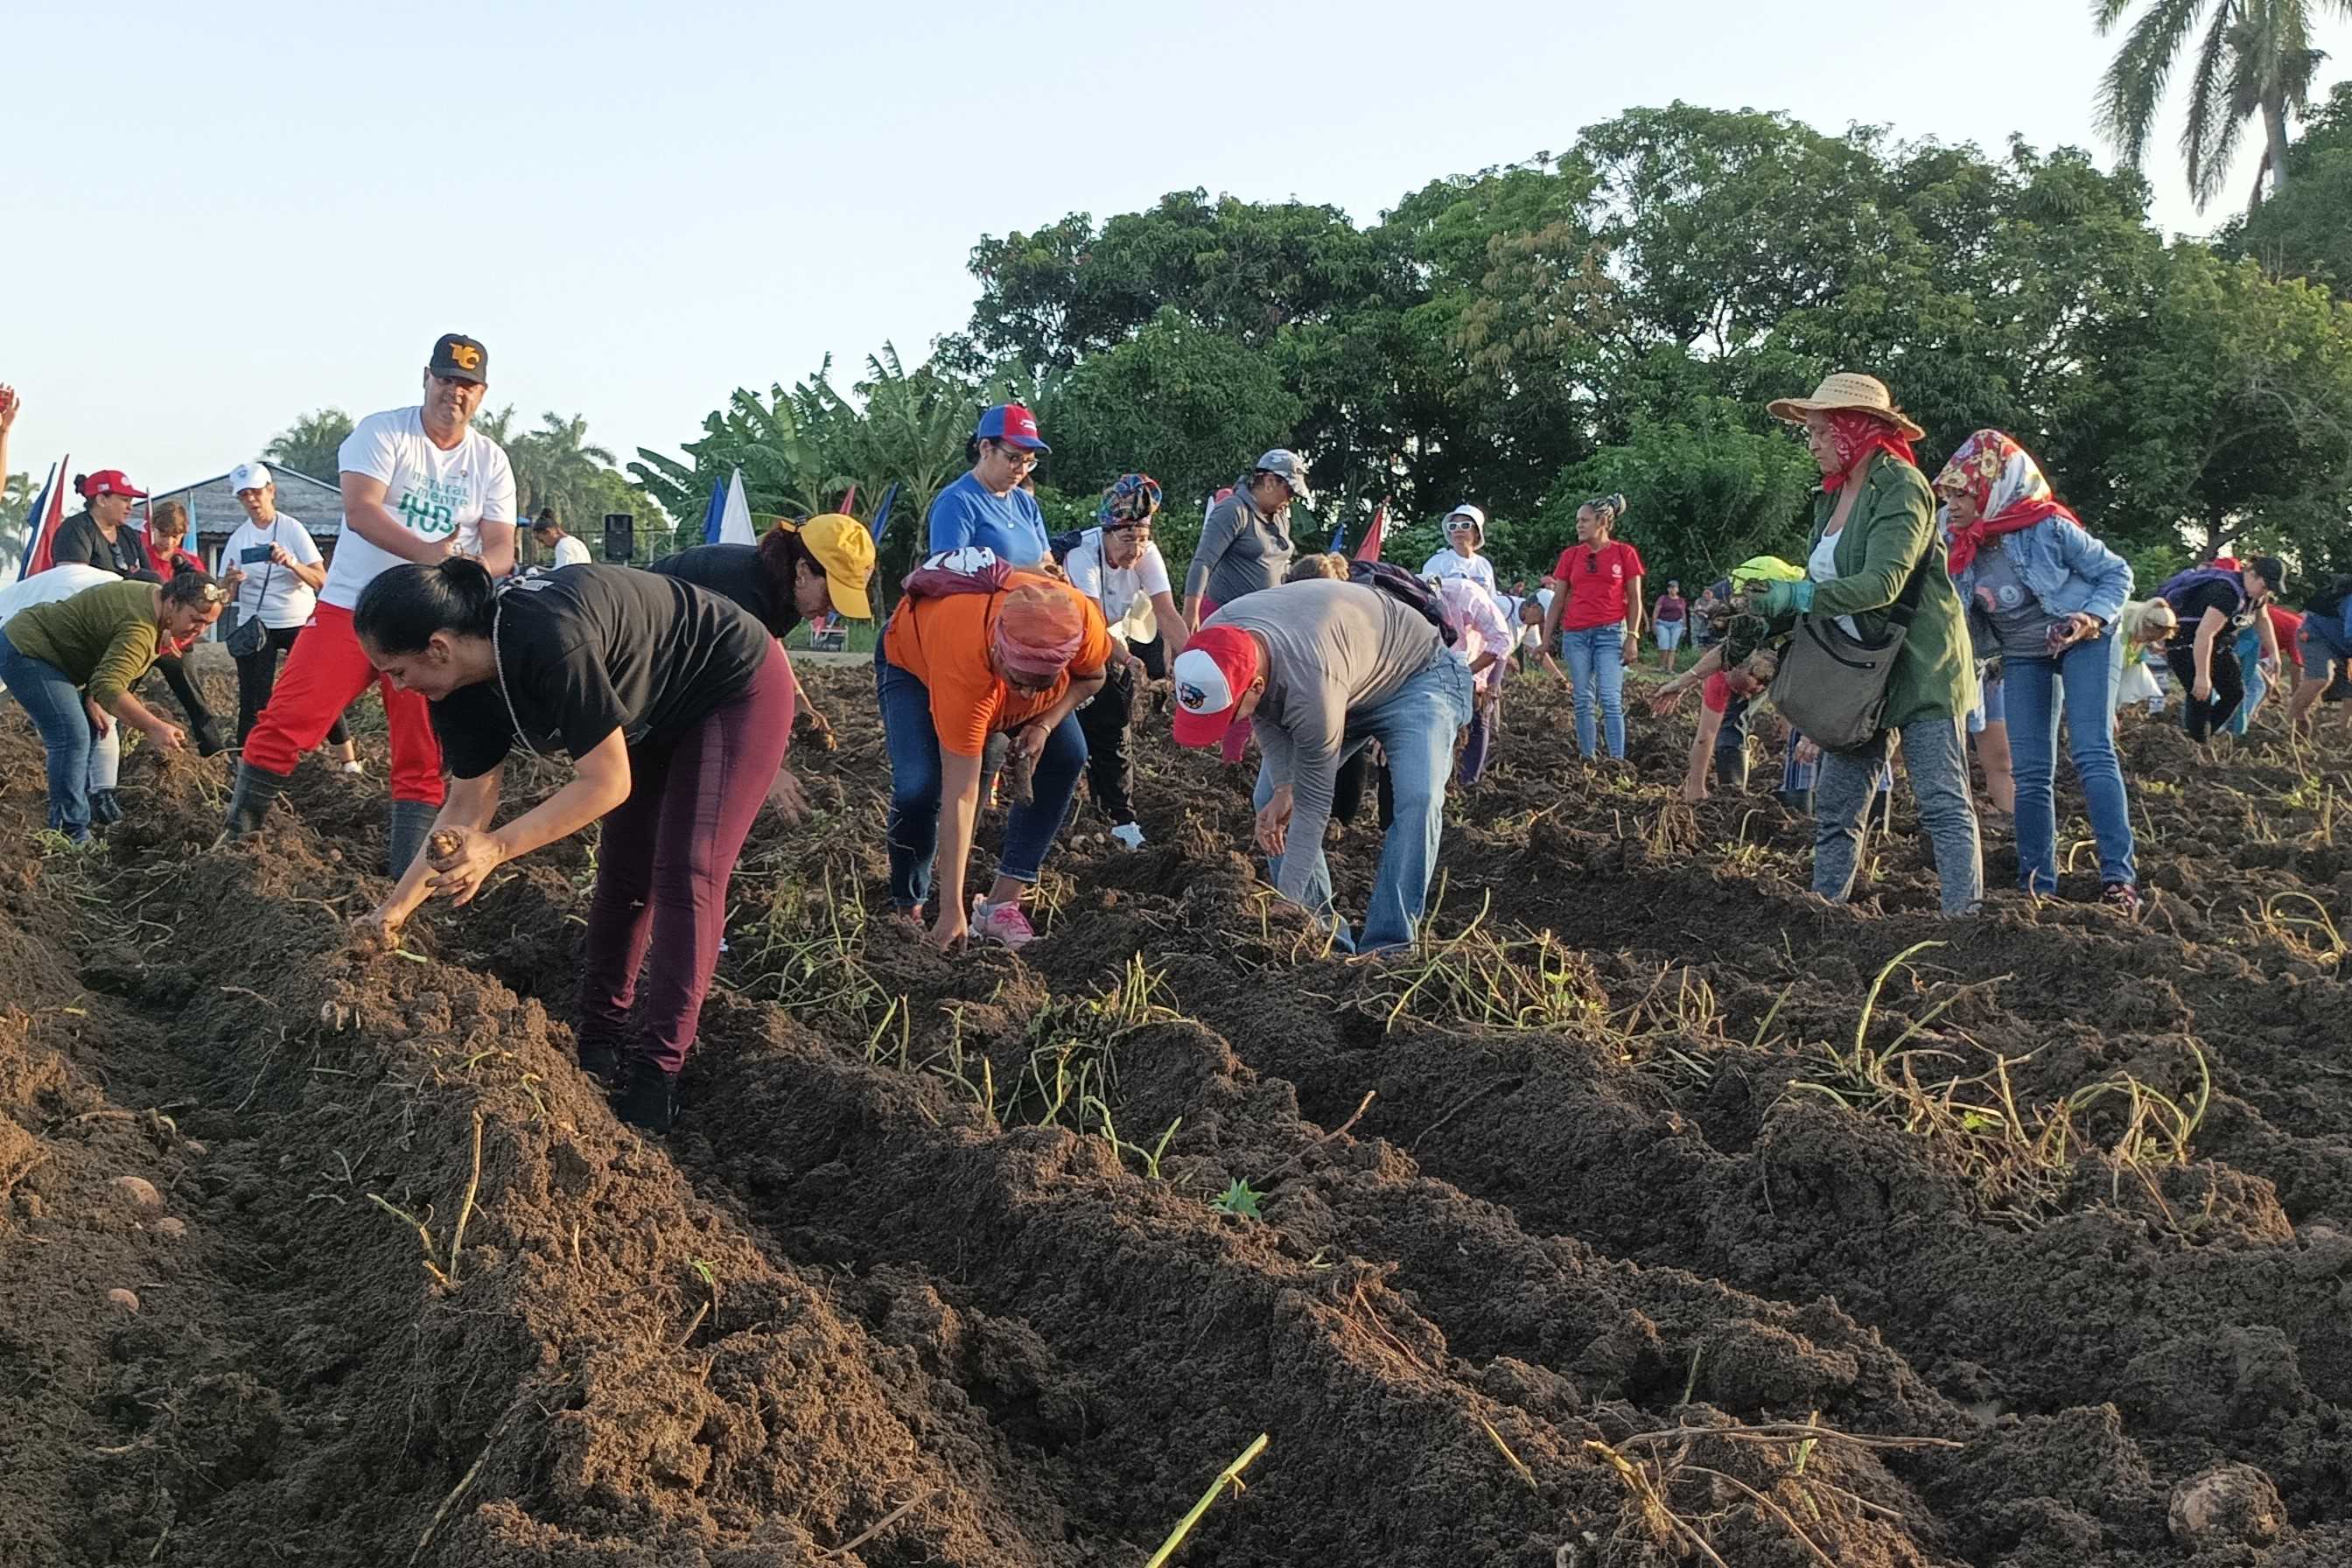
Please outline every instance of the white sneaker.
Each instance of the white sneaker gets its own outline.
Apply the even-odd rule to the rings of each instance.
[[[356,759],[342,763],[338,770],[343,774],[355,777],[363,775],[365,771],[363,763]]]
[[[1035,932],[1018,902],[989,903],[975,896],[969,928],[971,938],[992,940],[1016,951],[1034,939]]]
[[[1140,849],[1146,842],[1146,837],[1139,824],[1129,823],[1114,826],[1110,830],[1110,836],[1130,851]]]

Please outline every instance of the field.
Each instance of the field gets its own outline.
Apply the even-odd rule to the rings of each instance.
[[[1166,1561],[1200,1568],[1381,1563],[1423,1568],[2343,1565],[2352,1554],[2352,1014],[2341,934],[2352,914],[2351,770],[2264,734],[2209,772],[2172,730],[2134,723],[2125,736],[2153,908],[2136,928],[2096,908],[2087,850],[2056,903],[2004,896],[1982,921],[1947,925],[1906,805],[1849,911],[1804,893],[1809,827],[1759,794],[1686,807],[1672,797],[1689,721],[1635,720],[1635,768],[1568,763],[1556,687],[1522,684],[1490,780],[1455,803],[1432,941],[1386,964],[1337,959],[1250,871],[1244,776],[1150,739],[1140,799],[1155,842],[1128,855],[1087,815],[1051,867],[1036,943],[942,959],[881,918],[883,753],[860,670],[812,677],[843,733],[838,753],[795,755],[821,813],[798,831],[764,820],[738,877],[729,952],[667,1145],[620,1128],[571,1062],[566,1018],[593,848],[576,840],[509,867],[476,908],[419,918],[399,953],[355,955],[341,923],[380,891],[382,759],[358,785],[308,765],[266,843],[215,847],[224,765],[129,761],[126,824],[102,856],[38,848],[40,755],[19,715],[1,726],[0,1067],[0,1564],[370,1564],[1140,1568],[1261,1433],[1269,1438]],[[1377,837],[1356,827],[1334,849],[1343,902],[1360,909]],[[1988,876],[2007,887],[2015,857],[1996,833]]]

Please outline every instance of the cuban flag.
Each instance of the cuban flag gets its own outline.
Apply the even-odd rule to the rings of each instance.
[[[54,565],[54,538],[62,520],[62,502],[66,474],[69,471],[70,457],[54,466],[28,510],[25,549],[19,563],[19,577],[30,577]]]

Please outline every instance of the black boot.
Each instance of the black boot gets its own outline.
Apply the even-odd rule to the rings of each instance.
[[[94,826],[111,826],[123,820],[123,813],[113,788],[93,789],[90,794],[91,821]]]
[[[608,1042],[583,1037],[578,1040],[578,1061],[583,1071],[599,1081],[609,1095],[619,1088],[621,1081],[622,1058],[617,1047]]]
[[[219,754],[227,749],[215,721],[208,717],[192,721],[193,737],[200,757],[209,757]]]
[[[425,847],[439,807],[430,803],[395,800],[389,805],[386,876],[397,881]]]
[[[614,1110],[620,1121],[653,1136],[666,1136],[673,1127],[676,1107],[676,1079],[641,1057],[625,1065],[626,1079],[614,1100]]]
[[[260,829],[270,807],[289,782],[287,777],[240,761],[227,810],[226,829],[230,838],[237,838]]]

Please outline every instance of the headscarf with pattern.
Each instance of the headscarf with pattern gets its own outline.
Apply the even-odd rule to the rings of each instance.
[[[1162,502],[1162,488],[1147,474],[1129,473],[1118,479],[1105,494],[1098,507],[1098,522],[1104,526],[1148,522],[1160,509]]]
[[[1966,495],[1975,502],[1977,520],[1965,525],[1948,525],[1949,569],[1955,578],[1967,572],[1985,542],[2030,528],[2054,518],[2080,528],[2080,520],[2055,499],[2045,475],[2029,453],[2011,437],[1998,430],[1981,429],[1966,439],[1933,481],[1938,495]]]

